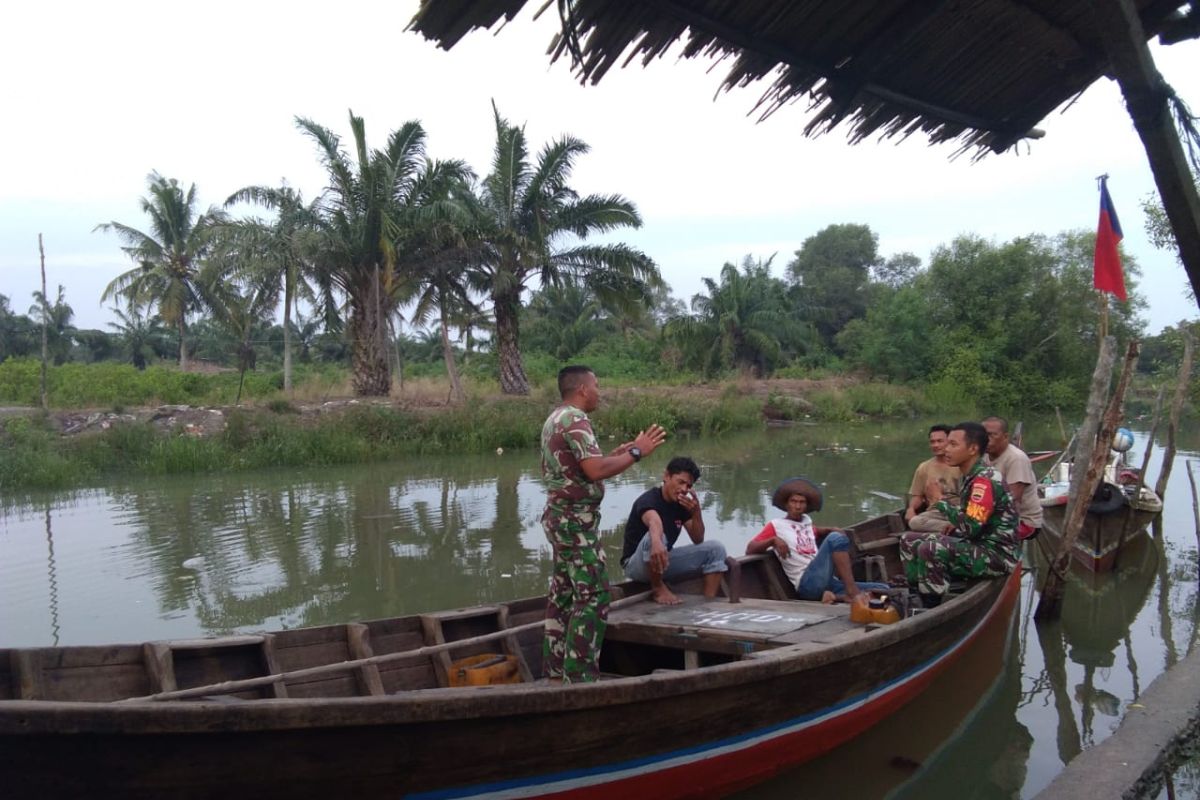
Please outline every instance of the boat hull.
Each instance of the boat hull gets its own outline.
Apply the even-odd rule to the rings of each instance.
[[[763,651],[743,660],[687,672],[660,673],[575,687],[527,686],[432,690],[376,697],[212,703],[54,703],[15,701],[0,704],[0,765],[7,797],[117,796],[128,797],[326,797],[372,792],[394,797],[633,797],[696,798],[720,796],[822,754],[857,735],[913,699],[993,625],[1006,625],[1019,593],[1019,574],[979,584],[944,607],[887,628],[852,631],[834,647],[800,645]]]
[[[1146,528],[1160,512],[1135,509],[1129,515],[1127,506],[1106,515],[1088,512],[1084,519],[1083,526],[1071,552],[1072,560],[1088,571],[1095,573],[1106,573],[1112,571],[1119,560],[1118,552],[1146,536]],[[1043,535],[1053,551],[1057,551],[1065,521],[1065,505],[1044,507]]]

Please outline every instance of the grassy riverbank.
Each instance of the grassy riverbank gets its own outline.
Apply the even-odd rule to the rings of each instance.
[[[547,387],[539,387],[530,398],[506,398],[474,389],[472,400],[461,407],[445,404],[445,387],[435,382],[409,384],[398,398],[386,403],[306,403],[275,398],[250,406],[190,412],[211,423],[203,425],[164,423],[163,412],[134,414],[119,404],[102,421],[75,435],[63,435],[83,420],[105,415],[62,412],[16,416],[5,421],[0,432],[0,492],[33,488],[61,488],[85,485],[116,476],[204,473],[288,466],[324,466],[369,462],[410,455],[535,447],[543,419],[555,400]],[[918,391],[885,384],[854,384],[839,378],[825,381],[744,381],[715,384],[604,389],[603,405],[593,417],[602,436],[622,440],[655,422],[670,430],[705,436],[764,425],[767,419],[829,421],[910,416],[935,410]]]

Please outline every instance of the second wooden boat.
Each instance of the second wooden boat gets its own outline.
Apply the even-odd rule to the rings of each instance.
[[[1120,550],[1135,539],[1145,536],[1146,527],[1163,509],[1162,501],[1150,487],[1139,484],[1137,471],[1125,464],[1122,453],[1115,453],[1105,469],[1104,476],[1089,506],[1082,528],[1071,553],[1074,561],[1091,572],[1104,573],[1112,570],[1117,561]],[[1053,467],[1038,487],[1044,518],[1043,534],[1047,537],[1048,543],[1056,549],[1064,528],[1072,466],[1071,461],[1061,461]]]

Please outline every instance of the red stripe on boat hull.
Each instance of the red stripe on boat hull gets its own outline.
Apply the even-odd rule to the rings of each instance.
[[[569,789],[531,796],[580,800],[608,800],[614,797],[658,797],[687,799],[715,798],[760,782],[783,770],[813,759],[848,741],[892,714],[927,688],[933,680],[960,657],[989,626],[1006,622],[1018,596],[1021,568],[1019,564],[984,621],[944,659],[921,674],[880,695],[825,721],[742,748],[689,763],[656,770],[649,764],[645,773],[586,786],[574,786]]]

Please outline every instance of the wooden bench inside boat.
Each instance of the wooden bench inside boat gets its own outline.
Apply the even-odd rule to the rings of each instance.
[[[732,604],[723,599],[680,594],[680,605],[666,606],[647,601],[611,613],[601,659],[602,671],[626,676],[644,674],[662,669],[690,669],[737,660],[756,651],[823,638],[849,628],[848,605],[832,606],[793,600],[784,601],[756,598]]]

